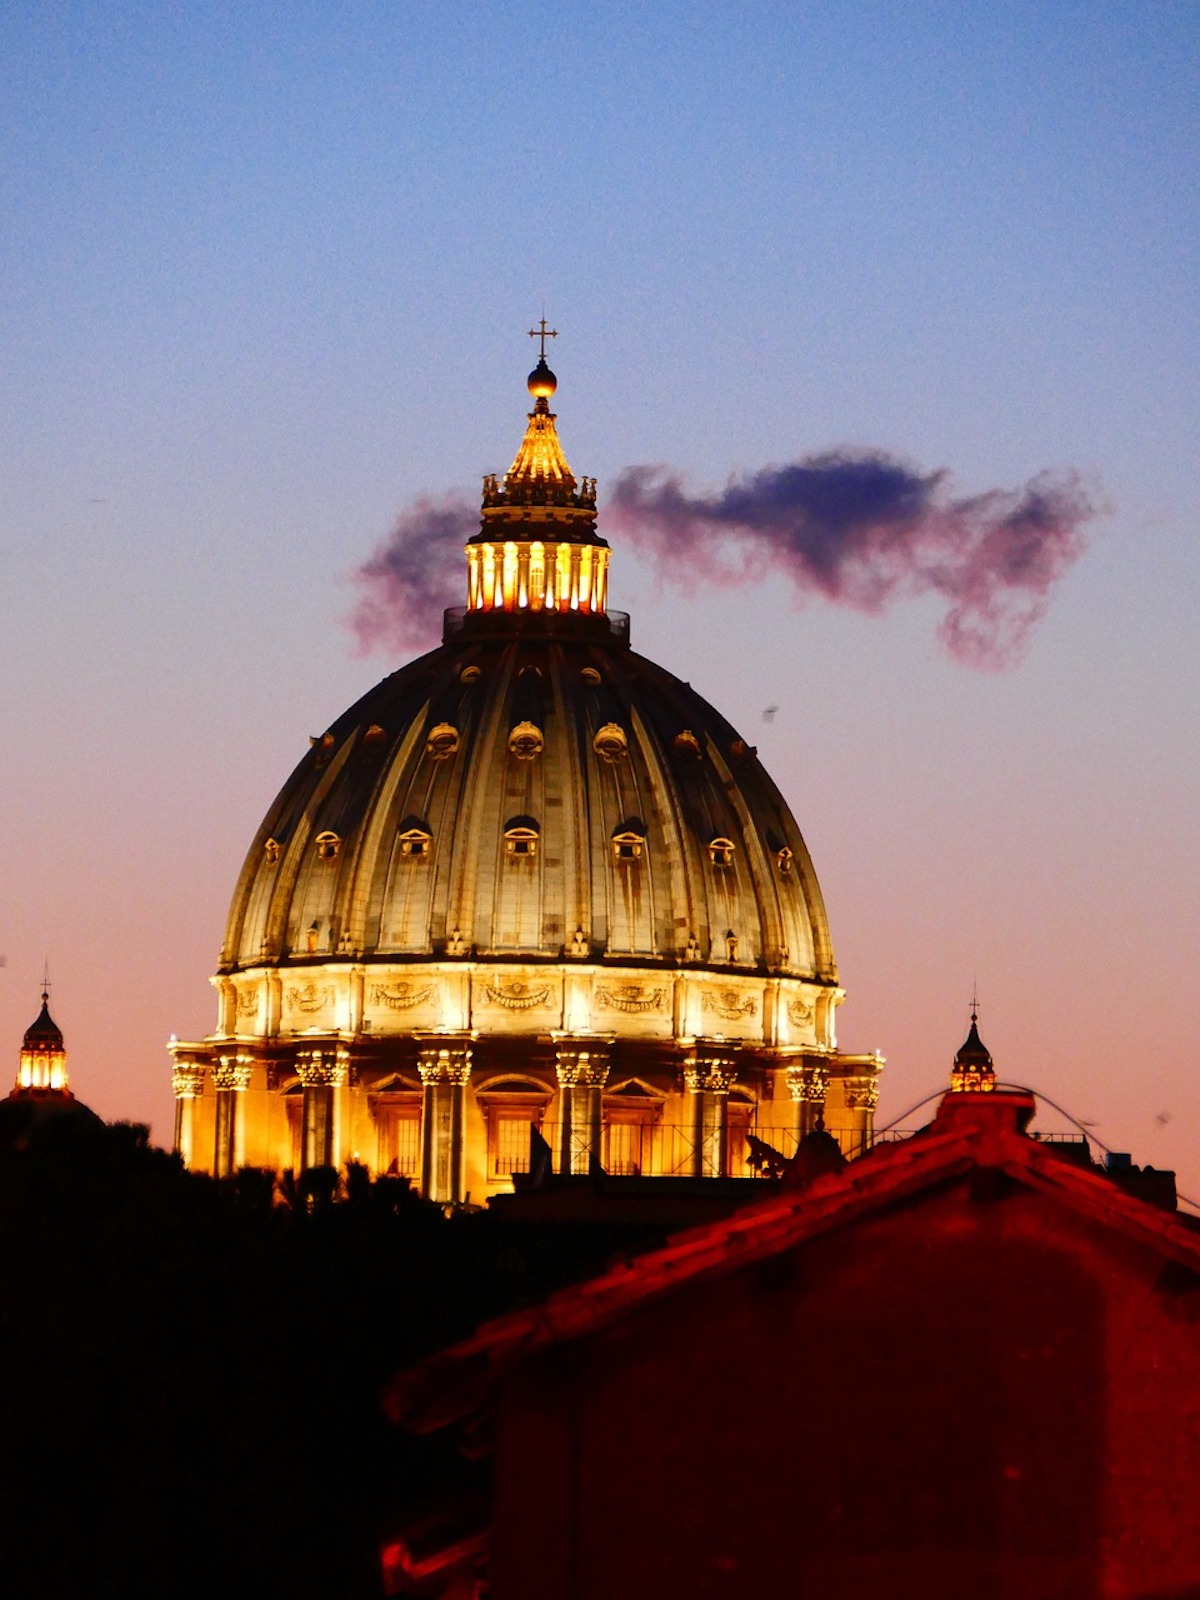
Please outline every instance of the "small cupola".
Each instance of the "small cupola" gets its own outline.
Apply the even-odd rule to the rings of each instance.
[[[69,1094],[63,1035],[48,1011],[48,988],[44,987],[41,995],[42,1005],[37,1017],[25,1033],[21,1049],[15,1091]]]
[[[955,1056],[951,1074],[951,1091],[956,1093],[969,1092],[994,1092],[996,1083],[995,1074],[991,1056],[980,1037],[977,1024],[977,1004],[973,999],[969,1034]]]

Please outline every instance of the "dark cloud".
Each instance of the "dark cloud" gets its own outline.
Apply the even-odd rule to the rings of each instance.
[[[1043,473],[1019,489],[956,498],[945,471],[923,473],[879,451],[824,453],[733,480],[719,494],[694,494],[666,467],[634,466],[622,472],[602,514],[605,531],[617,530],[654,563],[664,583],[693,588],[698,584],[743,585],[785,578],[799,603],[814,595],[870,613],[918,595],[935,594],[946,603],[938,634],[956,659],[978,667],[999,667],[1015,662],[1045,609],[1052,586],[1084,549],[1084,526],[1103,509],[1095,493],[1073,472]],[[360,595],[350,620],[362,650],[411,651],[437,642],[443,608],[462,603],[466,591],[463,546],[478,528],[478,505],[456,494],[419,500],[401,514],[389,535],[354,575]]]
[[[1015,661],[1045,608],[1052,585],[1083,550],[1083,527],[1102,507],[1075,472],[1043,473],[1017,491],[995,490],[969,498],[952,496],[944,470],[924,474],[881,452],[863,451],[821,454],[732,481],[717,495],[692,495],[668,468],[639,466],[621,473],[604,518],[653,560],[665,582],[740,585],[785,577],[799,601],[813,595],[873,613],[902,598],[934,593],[947,602],[938,634],[955,657],[976,667],[1000,667]]]

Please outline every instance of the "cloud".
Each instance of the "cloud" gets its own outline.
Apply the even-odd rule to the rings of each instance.
[[[873,614],[905,599],[932,594],[945,602],[938,635],[954,658],[977,668],[999,668],[1015,663],[1046,608],[1052,587],[1084,550],[1084,526],[1104,509],[1096,492],[1073,471],[1043,472],[1021,488],[956,497],[945,469],[924,473],[881,451],[862,450],[822,453],[731,480],[719,494],[690,493],[677,473],[664,466],[633,466],[621,472],[601,518],[605,533],[618,532],[653,563],[664,583],[692,590],[698,583],[741,586],[783,578],[799,604],[816,597]],[[419,500],[400,514],[389,535],[353,575],[360,595],[349,620],[363,654],[378,647],[403,652],[436,643],[443,609],[464,599],[463,546],[478,528],[478,506],[459,493]]]
[[[430,647],[441,638],[442,610],[465,599],[465,543],[479,528],[479,508],[460,494],[453,493],[437,498],[422,497],[398,516],[390,533],[352,576],[360,595],[348,621],[356,636],[360,655],[382,648],[403,652]]]
[[[720,494],[691,494],[668,467],[633,466],[620,474],[604,519],[651,559],[665,582],[743,585],[783,577],[799,603],[813,596],[875,614],[898,600],[933,593],[947,602],[938,635],[954,657],[973,666],[996,668],[1015,662],[1045,609],[1052,586],[1084,549],[1084,525],[1103,509],[1097,497],[1075,472],[1042,473],[1019,490],[993,490],[971,497],[953,496],[945,470],[923,473],[880,451],[839,451],[809,457],[731,481]]]

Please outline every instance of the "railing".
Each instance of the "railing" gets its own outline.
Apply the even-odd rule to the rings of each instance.
[[[558,609],[524,609],[512,611],[500,609],[474,609],[455,607],[444,610],[443,641],[447,643],[465,636],[511,635],[514,629],[550,637],[565,635],[574,637],[591,636],[628,646],[630,639],[630,614],[618,611],[588,612]]]
[[[577,1173],[587,1172],[593,1153],[607,1176],[652,1177],[722,1176],[744,1178],[771,1177],[771,1161],[761,1159],[771,1151],[788,1161],[796,1154],[802,1135],[796,1130],[745,1124],[728,1125],[724,1169],[719,1170],[716,1145],[710,1133],[705,1136],[705,1147],[698,1157],[696,1131],[691,1124],[612,1122],[602,1127],[598,1150],[593,1152],[587,1126],[572,1125],[572,1165]],[[550,1150],[550,1170],[557,1175],[562,1171],[562,1123],[553,1120],[538,1124],[506,1119],[498,1128],[488,1162],[494,1177],[528,1173],[531,1168],[531,1129],[535,1128]],[[831,1125],[828,1129],[848,1159],[864,1154],[875,1141],[858,1130]],[[909,1136],[906,1131],[890,1130],[884,1137],[887,1143]]]

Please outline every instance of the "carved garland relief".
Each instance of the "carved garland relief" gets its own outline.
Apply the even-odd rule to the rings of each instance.
[[[311,1014],[333,1004],[335,996],[334,985],[319,986],[310,983],[301,987],[290,987],[286,990],[285,997],[287,1008]]]
[[[551,987],[547,985],[535,988],[521,981],[508,984],[483,984],[484,994],[491,1003],[511,1011],[523,1011],[550,1005]]]
[[[429,1001],[437,992],[437,983],[430,983],[422,986],[410,983],[402,983],[395,989],[388,989],[381,985],[374,985],[369,993],[372,1003],[384,1006],[389,1010],[398,1011],[412,1009]]]
[[[598,1009],[616,1010],[628,1014],[635,1014],[661,1010],[667,995],[666,987],[652,988],[636,985],[625,985],[618,988],[597,987],[595,998]]]
[[[720,991],[704,991],[702,999],[703,1010],[730,1022],[757,1015],[758,1003],[754,996],[741,996],[736,990],[728,989]]]

